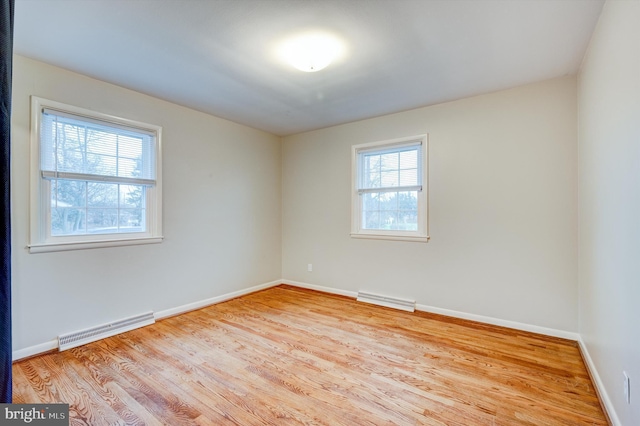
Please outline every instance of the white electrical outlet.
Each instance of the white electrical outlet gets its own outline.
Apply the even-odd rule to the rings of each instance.
[[[626,372],[624,371],[623,370],[624,382],[624,394],[627,404],[630,404],[630,379]]]
[[[313,270],[313,265],[310,263],[307,268],[308,272],[312,272]]]

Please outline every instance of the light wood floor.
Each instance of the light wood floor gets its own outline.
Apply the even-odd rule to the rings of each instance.
[[[14,403],[70,403],[72,425],[130,424],[135,425],[347,425],[607,425],[593,386],[574,342],[424,313],[407,313],[356,302],[351,299],[287,286],[280,286],[162,321],[157,324],[60,353],[48,354],[14,363]]]

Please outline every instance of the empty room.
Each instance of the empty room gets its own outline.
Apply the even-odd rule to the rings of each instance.
[[[640,425],[640,0],[2,0],[3,231],[1,424],[140,425]]]

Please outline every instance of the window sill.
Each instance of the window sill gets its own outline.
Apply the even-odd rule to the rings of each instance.
[[[164,237],[160,236],[158,237],[130,238],[117,239],[98,241],[81,241],[58,243],[41,243],[28,245],[29,253],[39,253],[63,251],[79,250],[112,247],[162,243]]]
[[[413,236],[405,235],[383,234],[379,234],[351,233],[351,238],[366,239],[389,240],[401,241],[418,242],[426,243],[430,240],[430,236]]]

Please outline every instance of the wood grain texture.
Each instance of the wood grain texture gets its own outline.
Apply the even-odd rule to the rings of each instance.
[[[14,363],[14,402],[45,403],[62,402],[70,404],[71,425],[402,425],[604,425],[608,424],[575,342],[427,313],[409,313],[360,303],[351,299],[283,285],[165,320],[153,325],[59,353],[44,355]]]

